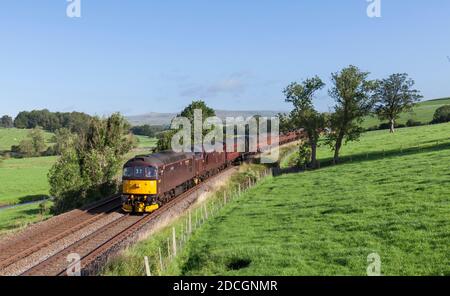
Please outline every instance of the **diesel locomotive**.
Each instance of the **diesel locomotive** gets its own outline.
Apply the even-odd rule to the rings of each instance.
[[[126,162],[123,168],[122,187],[122,210],[129,213],[149,213],[153,212],[166,202],[193,187],[211,176],[216,174],[227,167],[240,160],[244,160],[251,153],[230,151],[228,153],[224,148],[224,152],[196,152],[178,153],[171,151],[167,151],[146,155],[138,155]],[[301,137],[302,132],[292,132],[282,135],[277,139],[272,139],[271,142],[277,141],[281,145],[297,140]],[[266,147],[258,147],[258,152]]]

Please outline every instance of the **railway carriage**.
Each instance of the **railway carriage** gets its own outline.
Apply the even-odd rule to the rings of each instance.
[[[254,140],[246,135],[245,144],[245,150],[248,152],[237,152],[237,143],[234,144],[234,151],[224,151],[185,153],[177,153],[170,151],[165,151],[153,154],[137,156],[131,159],[125,164],[123,169],[122,200],[122,208],[125,212],[134,213],[150,213],[156,210],[163,204],[199,183],[216,174],[235,161],[246,159],[257,152],[249,152],[249,142]],[[263,145],[258,144],[257,148],[258,152],[263,151],[277,142],[284,144],[298,139],[304,134],[299,131],[276,136]]]

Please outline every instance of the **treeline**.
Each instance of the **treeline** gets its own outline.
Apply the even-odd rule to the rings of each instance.
[[[160,133],[170,128],[169,126],[159,125],[151,126],[147,124],[145,125],[134,126],[131,128],[131,132],[135,135],[146,136],[151,138],[155,137]]]
[[[3,128],[10,128],[14,127],[13,121],[12,117],[8,116],[9,115],[5,115],[0,118],[0,127]]]
[[[51,112],[45,108],[44,110],[22,111],[16,117],[13,122],[14,127],[21,129],[32,129],[39,127],[47,131],[54,132],[59,129],[66,128],[73,132],[78,133],[87,129],[90,121],[93,117],[87,114],[80,112]]]
[[[317,151],[319,140],[323,137],[325,145],[329,146],[334,153],[333,162],[338,164],[341,149],[344,144],[350,141],[358,140],[364,130],[361,125],[367,115],[375,115],[381,120],[387,120],[390,133],[395,133],[396,122],[401,113],[410,111],[422,97],[419,90],[414,89],[415,82],[405,73],[393,74],[383,79],[369,79],[370,73],[362,71],[357,67],[351,65],[337,72],[331,74],[331,85],[327,94],[334,100],[335,104],[331,112],[323,113],[316,110],[313,103],[316,93],[325,87],[325,83],[317,76],[305,80],[299,83],[294,81],[284,89],[285,101],[293,104],[293,109],[288,116],[281,116],[282,130],[303,128],[307,136],[307,140],[300,147],[298,165],[317,169]]]

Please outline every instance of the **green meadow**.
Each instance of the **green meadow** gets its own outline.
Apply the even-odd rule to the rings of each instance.
[[[151,148],[156,147],[158,140],[157,138],[149,138],[151,137],[137,135],[138,143],[138,148]]]
[[[450,105],[450,98],[444,98],[442,99],[430,100],[418,103],[414,108],[412,112],[402,113],[397,123],[400,124],[405,124],[409,119],[413,119],[415,121],[421,122],[422,124],[426,124],[432,121],[435,110],[440,107],[444,105]],[[372,127],[379,126],[382,122],[376,117],[369,116],[364,120],[363,125],[364,128],[368,128]]]
[[[49,195],[49,186],[47,178],[47,173],[56,160],[56,156],[51,157],[41,157],[16,159],[12,158],[4,160],[0,162],[0,185],[0,206],[8,205],[40,200]]]
[[[241,198],[230,203],[194,233],[183,251],[166,271],[166,275],[366,275],[369,254],[376,253],[381,257],[381,274],[386,275],[450,275],[450,123],[437,125],[403,129],[392,135],[385,131],[369,132],[364,134],[360,142],[352,142],[344,147],[345,162],[339,165],[323,167],[319,170],[268,178],[244,194]],[[125,274],[142,267],[143,254],[152,254],[151,239],[138,244],[133,250],[137,252],[115,261],[109,269],[109,274]],[[324,163],[331,154],[326,147],[320,147],[320,158]]]
[[[0,128],[0,151],[10,151],[12,145],[18,145],[22,140],[26,138],[30,130],[28,129],[5,128]],[[53,136],[53,133],[48,132],[44,132],[44,134],[47,144],[49,145],[51,144],[51,140]]]
[[[4,209],[0,209],[0,236],[9,233],[9,232],[16,231],[34,223],[39,222],[48,218],[52,216],[46,211],[42,212],[39,203],[29,204],[12,208]],[[47,202],[47,209],[51,206],[51,202]]]

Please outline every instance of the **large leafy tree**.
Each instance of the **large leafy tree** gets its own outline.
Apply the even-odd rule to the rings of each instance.
[[[286,98],[286,102],[292,103],[294,107],[290,115],[293,125],[297,128],[303,128],[308,138],[308,144],[311,150],[309,163],[311,167],[315,168],[317,165],[317,146],[321,132],[325,127],[325,115],[315,110],[313,103],[313,99],[316,92],[323,88],[325,85],[321,79],[317,76],[312,78],[307,79],[300,83],[294,82],[285,88],[284,93]]]
[[[20,142],[18,147],[18,151],[23,155],[27,157],[33,157],[40,156],[43,151],[44,151],[46,147],[44,133],[40,127],[36,127],[28,132],[27,137]],[[17,149],[12,148],[13,151]]]
[[[363,72],[358,68],[354,66],[350,66],[338,72],[332,74],[332,78],[333,87],[329,90],[329,94],[335,101],[334,111],[329,118],[329,124],[330,130],[327,136],[327,141],[334,151],[334,163],[338,163],[340,150],[344,142],[353,141],[358,139],[363,129],[360,126],[364,117],[370,113],[374,105],[373,93],[377,82],[368,80],[369,72]]]
[[[132,148],[132,137],[128,134],[130,126],[121,115],[116,113],[106,119],[92,118],[88,125],[88,129],[78,134],[71,135],[74,139],[72,145],[61,145],[61,156],[51,169],[48,175],[50,187],[50,193],[55,199],[53,210],[57,213],[63,212],[112,194],[116,192],[118,182],[117,177],[122,165],[124,155]],[[55,134],[66,140],[67,132]]]
[[[215,116],[215,110],[207,106],[205,102],[201,100],[193,101],[193,102],[182,110],[182,112],[176,117],[185,117],[190,121],[191,125],[191,143],[194,143],[194,114],[195,110],[202,110],[202,125],[206,118]],[[171,149],[170,145],[172,136],[177,132],[172,130],[170,131],[166,131],[162,133],[158,136],[157,150],[167,150]],[[210,130],[203,129],[203,125],[202,128],[202,136],[206,135]]]
[[[387,78],[377,82],[377,87],[375,92],[375,96],[377,100],[375,107],[375,112],[378,116],[380,120],[388,120],[390,124],[390,132],[395,133],[395,123],[401,113],[412,111],[414,106],[422,97],[419,91],[413,88],[415,83],[413,79],[408,78],[408,74],[404,73],[402,74],[392,74]]]
[[[10,116],[6,115],[5,115],[0,118],[0,127],[8,128],[12,128],[13,126],[13,120]]]

